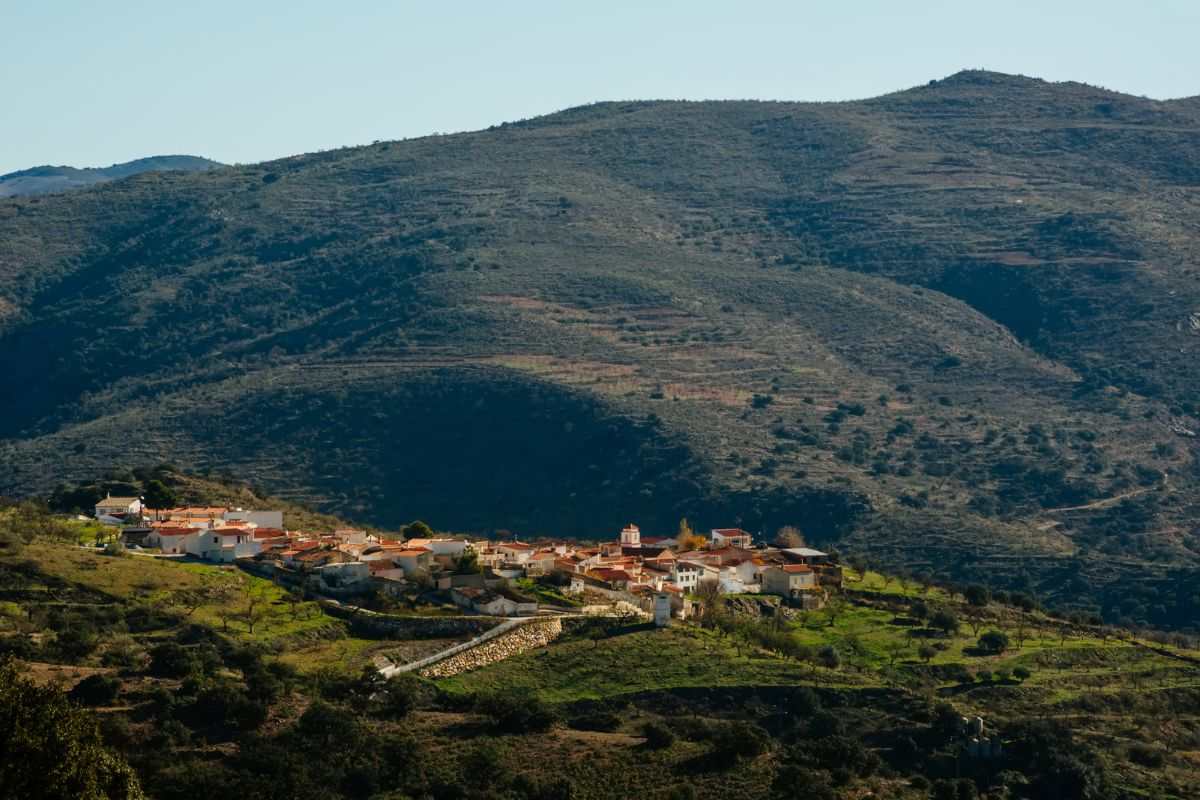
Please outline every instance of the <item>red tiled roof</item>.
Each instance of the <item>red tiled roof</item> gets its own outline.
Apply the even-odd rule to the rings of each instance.
[[[788,564],[780,566],[781,569],[787,573],[792,574],[808,573],[813,571],[808,565],[792,564]]]
[[[748,532],[738,528],[719,528],[714,530],[714,532],[726,537],[739,536],[750,536],[752,535]]]

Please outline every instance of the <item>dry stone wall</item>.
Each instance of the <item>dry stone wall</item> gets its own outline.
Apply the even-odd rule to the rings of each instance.
[[[481,667],[548,644],[558,638],[562,632],[562,620],[557,617],[522,624],[510,632],[495,638],[438,662],[420,671],[420,676],[432,678],[447,677]]]

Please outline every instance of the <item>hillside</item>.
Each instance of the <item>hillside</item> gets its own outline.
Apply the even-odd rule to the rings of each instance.
[[[325,612],[331,607],[235,567],[74,546],[91,537],[88,523],[0,505],[0,712],[67,698],[90,742],[131,770],[149,797],[246,796],[273,798],[655,798],[866,798],[1012,797],[1026,800],[1192,798],[1200,759],[1200,655],[1194,638],[1177,635],[1148,637],[1045,614],[1018,594],[990,596],[977,585],[963,591],[847,569],[848,583],[820,610],[804,612],[765,594],[718,596],[697,616],[662,629],[628,618],[566,617],[556,641],[451,677],[382,679],[377,668],[454,642],[405,637],[403,629],[379,640]],[[25,715],[44,724],[0,728],[6,758],[0,760],[6,786],[36,786],[99,761],[71,747],[68,757],[51,758],[63,714],[38,714],[36,706]],[[981,755],[962,722],[978,715],[990,755]],[[100,797],[141,797],[136,793],[112,791]]]
[[[186,469],[229,470],[278,495],[386,526],[420,516],[440,528],[596,536],[634,519],[654,533],[672,533],[679,517],[766,532],[797,523],[817,542],[872,552],[892,566],[1030,589],[1053,601],[1099,607],[1110,620],[1194,625],[1200,534],[1196,527],[1200,304],[1198,273],[1200,110],[1194,101],[1156,102],[1083,85],[969,71],[904,92],[851,103],[607,102],[474,133],[371,145],[210,172],[143,174],[87,192],[0,203],[0,408],[0,492],[28,493],[119,467],[169,462]]]
[[[0,197],[40,195],[60,192],[82,188],[150,171],[201,171],[220,167],[219,163],[201,157],[181,155],[148,157],[101,168],[84,168],[45,165],[0,175]]]

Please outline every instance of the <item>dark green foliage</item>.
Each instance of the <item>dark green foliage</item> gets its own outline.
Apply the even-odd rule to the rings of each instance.
[[[1162,748],[1140,743],[1136,743],[1129,746],[1127,753],[1129,760],[1141,766],[1153,769],[1161,768],[1165,762],[1165,753]]]
[[[150,674],[160,677],[175,678],[185,677],[200,669],[201,663],[194,649],[189,649],[175,642],[168,642],[156,646],[150,650],[151,659],[149,669]]]
[[[175,492],[160,480],[152,479],[146,482],[143,496],[145,504],[149,507],[156,509],[176,507],[178,498]]]
[[[78,798],[82,800],[135,800],[143,797],[138,780],[125,761],[103,746],[94,718],[72,705],[58,689],[34,684],[21,678],[16,667],[10,661],[0,662],[0,791],[7,797],[35,800],[55,800],[59,798]]]
[[[932,615],[929,622],[930,626],[941,631],[946,635],[950,635],[958,631],[960,624],[958,616],[948,609],[940,609]]]
[[[382,704],[382,712],[392,719],[400,719],[406,717],[417,705],[420,693],[419,679],[409,674],[403,673],[388,680],[383,689]]]
[[[480,713],[490,717],[496,730],[506,733],[523,733],[544,731],[549,729],[557,722],[558,718],[554,710],[534,692],[518,689],[510,689],[494,692],[477,698],[476,707]]]
[[[752,759],[766,752],[770,747],[770,739],[759,726],[741,721],[716,724],[709,734],[713,757],[724,763],[731,764],[739,760]]]
[[[665,749],[675,743],[676,736],[670,727],[660,722],[647,722],[642,727],[642,734],[645,739],[645,746],[650,749],[655,750]]]
[[[569,723],[571,727],[580,730],[586,730],[608,732],[616,731],[621,726],[622,720],[620,716],[610,711],[598,711],[572,718]]]
[[[1005,633],[998,631],[988,631],[980,636],[977,645],[980,650],[985,653],[996,654],[1004,652],[1009,646],[1009,638]]]
[[[68,697],[84,705],[95,706],[109,705],[115,700],[119,693],[120,683],[116,678],[103,674],[95,674],[83,679],[68,693]]]
[[[989,590],[984,586],[977,584],[972,584],[964,589],[964,595],[969,603],[973,606],[982,607],[987,605],[991,598]]]

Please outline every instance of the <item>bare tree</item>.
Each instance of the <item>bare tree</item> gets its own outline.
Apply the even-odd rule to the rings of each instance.
[[[806,543],[805,537],[798,527],[790,525],[786,525],[778,529],[773,542],[775,546],[786,549],[793,548],[804,547]]]
[[[827,618],[829,627],[835,625],[837,618],[846,610],[846,601],[839,595],[833,594],[826,601],[823,610]]]
[[[266,617],[267,607],[267,598],[261,588],[253,581],[247,581],[243,586],[243,599],[246,606],[242,616],[244,621],[247,625],[248,632],[253,635],[255,626]]]
[[[718,580],[714,579],[705,579],[698,582],[694,593],[702,603],[703,624],[708,627],[714,625],[720,613],[720,600],[723,590]]]
[[[885,651],[889,659],[889,666],[894,666],[896,661],[904,657],[910,650],[908,642],[901,640],[896,640],[888,643],[885,647]]]

